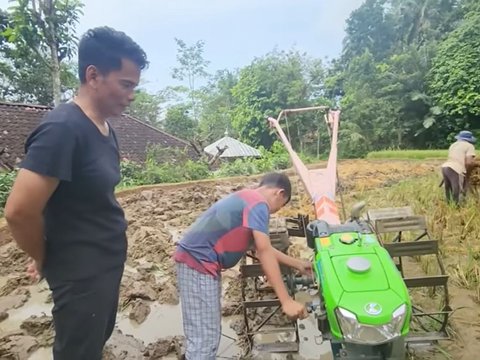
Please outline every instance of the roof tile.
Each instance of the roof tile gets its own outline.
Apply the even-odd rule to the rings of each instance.
[[[0,103],[0,168],[2,165],[12,166],[16,165],[24,156],[24,143],[30,133],[38,124],[46,113],[53,108],[37,105],[6,103]],[[192,159],[198,156],[188,142],[149,125],[129,115],[123,115],[110,121],[116,132],[119,143],[121,156],[135,161],[144,162],[146,155],[146,150],[149,145],[157,145],[168,148],[186,149],[188,154]]]

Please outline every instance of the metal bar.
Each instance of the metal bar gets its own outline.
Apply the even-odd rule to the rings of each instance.
[[[240,268],[240,272],[242,277],[254,277],[265,276],[265,274],[261,266],[261,264],[251,264],[247,265],[241,265]],[[280,264],[280,268],[281,274],[286,275],[291,274],[292,272],[291,268],[288,267]]]
[[[296,331],[296,328],[294,327],[284,327],[280,328],[276,328],[259,330],[252,331],[249,335],[264,334],[270,334],[287,332],[291,332]]]
[[[246,293],[247,279],[242,277],[241,280],[241,290],[242,304],[245,302],[246,298]],[[243,306],[243,314],[244,322],[247,334],[250,332],[249,321],[247,312],[247,308]],[[253,342],[251,337],[247,335],[247,340],[248,349],[251,350],[252,348]],[[241,263],[242,266],[245,266],[246,262],[246,257],[243,257]]]
[[[425,217],[421,216],[407,216],[409,217],[393,218],[389,218],[379,219],[375,221],[375,225],[379,233],[397,232],[406,231],[421,230],[425,231],[426,225]]]
[[[251,308],[268,307],[280,306],[280,301],[277,299],[273,299],[275,300],[263,300],[245,301],[243,302],[243,306],[246,308]]]
[[[315,107],[300,108],[292,109],[286,109],[281,111],[280,115],[283,116],[283,114],[297,113],[310,111],[319,110],[327,110],[330,108],[326,106],[317,106]]]
[[[406,207],[401,207],[373,209],[368,210],[367,215],[370,220],[374,222],[378,220],[384,219],[395,218],[401,218],[414,215],[412,208],[409,206],[404,206]]]
[[[407,287],[411,288],[418,287],[424,287],[445,286],[447,283],[448,279],[448,275],[438,275],[436,276],[417,277],[413,278],[404,278],[404,281]]]
[[[280,308],[280,306],[277,306],[272,313],[267,316],[257,327],[253,332],[257,332],[273,317],[277,312]]]
[[[412,313],[413,316],[420,317],[426,316],[428,317],[432,317],[438,315],[438,316],[442,315],[442,316],[451,314],[449,313],[451,312],[443,311],[438,311],[440,312],[422,313]],[[434,318],[436,321],[443,322],[439,320]]]
[[[428,329],[427,329],[424,323],[420,321],[417,317],[413,317],[411,318],[412,322],[416,322],[422,329],[424,332],[428,332],[430,330]]]
[[[412,241],[418,241],[425,237],[426,235],[428,238],[428,240],[431,240],[429,236],[428,231],[425,230],[425,232],[417,237],[418,238],[416,238]]]
[[[296,218],[286,218],[286,221],[285,219],[286,224],[287,232],[289,236],[300,237],[306,237],[306,225],[308,222],[308,215],[306,216],[300,215]]]
[[[406,342],[409,343],[415,343],[432,342],[440,340],[450,339],[449,338],[445,333],[439,332],[427,332],[429,333],[417,334],[411,334],[406,337]]]
[[[296,342],[277,342],[275,343],[269,343],[259,344],[255,346],[255,349],[260,352],[281,353],[298,352],[299,348],[299,344]]]
[[[438,242],[434,240],[426,240],[424,241],[411,242],[389,243],[385,243],[384,247],[389,253],[391,257],[411,256],[424,255],[434,255],[438,253]]]

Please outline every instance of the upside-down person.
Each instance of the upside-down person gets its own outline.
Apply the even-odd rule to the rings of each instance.
[[[279,263],[293,268],[304,274],[311,273],[311,263],[293,258],[277,250],[272,246],[269,236],[269,217],[288,203],[291,197],[291,183],[286,175],[278,173],[270,173],[263,177],[258,187],[254,189],[244,189],[229,195],[215,203],[196,220],[179,242],[174,256],[177,270],[177,281],[181,299],[184,331],[186,339],[186,350],[185,359],[190,360],[206,360],[215,359],[221,336],[221,271],[236,265],[251,245],[253,245],[264,272],[273,288],[281,304],[283,312],[292,319],[305,318],[307,314],[304,305],[291,298],[284,284],[280,270]]]

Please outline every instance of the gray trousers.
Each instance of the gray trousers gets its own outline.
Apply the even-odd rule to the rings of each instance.
[[[442,172],[445,189],[445,193],[447,201],[452,201],[458,205],[460,198],[460,194],[463,192],[464,188],[465,177],[463,175],[459,174],[455,171],[449,167],[442,168]]]
[[[185,358],[188,360],[215,360],[218,349],[221,335],[221,277],[216,278],[210,275],[203,274],[193,269],[182,263],[176,263],[178,289],[179,289],[182,312],[184,333],[186,338],[186,351]]]

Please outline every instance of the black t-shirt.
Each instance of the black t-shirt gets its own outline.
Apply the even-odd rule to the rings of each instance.
[[[60,180],[59,185],[48,202],[44,211],[46,254],[43,272],[49,282],[76,280],[94,276],[117,266],[121,266],[125,262],[127,248],[126,231],[127,225],[124,214],[114,195],[114,190],[120,179],[119,152],[114,130],[109,126],[109,136],[104,136],[95,125],[75,103],[67,103],[59,106],[47,114],[39,126],[30,135],[25,145],[26,155],[21,167],[43,175],[54,177]]]

